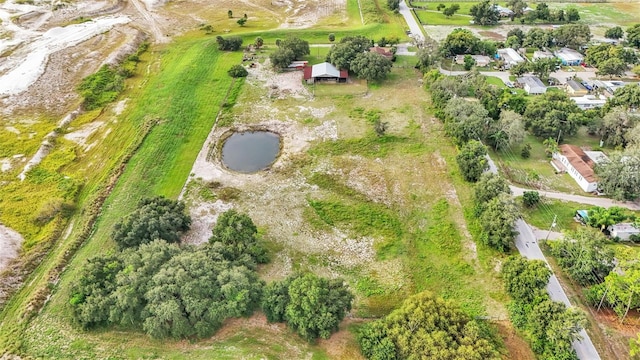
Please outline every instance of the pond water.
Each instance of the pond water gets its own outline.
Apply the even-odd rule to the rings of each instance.
[[[277,134],[266,131],[247,131],[243,132],[236,132],[226,139],[222,148],[222,161],[226,167],[232,170],[244,173],[253,173],[264,169],[270,166],[276,159],[280,150],[280,138]]]

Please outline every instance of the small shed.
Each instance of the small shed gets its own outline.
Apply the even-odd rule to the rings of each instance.
[[[635,227],[633,223],[621,223],[612,225],[607,228],[612,238],[617,238],[623,241],[629,241],[632,236],[640,236],[640,228]]]
[[[308,61],[292,61],[290,65],[288,66],[286,70],[302,70],[306,67],[308,66]]]
[[[311,67],[304,67],[304,79],[309,83],[324,82],[328,82],[343,83],[347,81],[348,77],[348,70],[339,70],[333,65],[327,62],[323,62],[325,63],[316,64]]]
[[[385,48],[376,46],[374,47],[372,47],[368,50],[371,52],[379,54],[390,60],[392,60],[394,55],[391,51]]]
[[[571,96],[584,96],[588,94],[588,91],[585,86],[578,82],[574,80],[568,80],[566,84],[566,92]]]

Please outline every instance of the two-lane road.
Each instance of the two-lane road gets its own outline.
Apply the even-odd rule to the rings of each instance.
[[[421,43],[425,40],[422,26],[417,22],[412,13],[410,8],[406,4],[405,0],[402,0],[399,4],[399,12],[404,18],[411,32],[413,37],[417,43]]]

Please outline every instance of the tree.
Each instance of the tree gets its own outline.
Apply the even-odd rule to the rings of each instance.
[[[523,46],[528,47],[532,47],[540,49],[546,48],[551,46],[553,42],[553,35],[551,30],[545,30],[540,28],[534,27],[528,31],[526,36],[523,42]]]
[[[530,68],[533,73],[540,78],[547,81],[551,72],[555,71],[556,67],[560,64],[560,60],[556,58],[546,58],[544,59],[538,59],[532,62]]]
[[[267,285],[264,289],[261,303],[261,307],[266,316],[269,323],[277,322],[286,322],[286,309],[290,302],[289,292],[289,288],[292,282],[300,277],[302,274],[294,274],[281,281],[275,281]]]
[[[511,48],[516,50],[522,47],[522,41],[517,36],[513,35],[512,36],[508,36],[506,41],[505,42],[505,47]]]
[[[379,81],[383,80],[391,70],[392,64],[391,60],[380,54],[373,52],[365,52],[363,53],[359,53],[353,60],[350,65],[350,69],[360,78],[366,79],[368,82]]]
[[[478,44],[478,51],[481,55],[485,55],[493,57],[496,54],[497,50],[497,46],[496,42],[488,40],[489,41],[480,41]]]
[[[147,304],[144,310],[143,329],[153,338],[173,338],[204,337],[212,335],[222,324],[226,318],[248,316],[259,303],[263,283],[259,280],[255,271],[250,270],[243,266],[237,266],[219,261],[212,261],[210,253],[204,249],[194,251],[186,251],[174,256],[164,264],[154,276],[145,297]]]
[[[511,195],[511,191],[508,184],[504,178],[496,174],[488,172],[484,172],[480,177],[478,181],[474,186],[474,202],[475,214],[478,218],[485,209],[490,200],[496,198],[502,194],[506,194]]]
[[[640,24],[635,24],[627,29],[627,43],[632,46],[638,48],[640,48]]]
[[[608,226],[613,225],[627,219],[629,217],[626,213],[624,209],[620,207],[614,206],[607,208],[599,207],[595,206],[588,210],[588,224],[592,227],[596,228],[600,230],[605,230]]]
[[[418,59],[415,67],[424,73],[428,71],[436,62],[438,59],[438,52],[433,50],[435,49],[431,47],[423,47],[418,49],[417,54]]]
[[[251,218],[247,214],[238,213],[236,210],[232,209],[223,213],[219,216],[216,224],[212,231],[212,236],[209,240],[209,244],[220,243],[225,246],[226,258],[232,261],[238,259],[244,254],[250,255],[255,262],[260,263],[266,263],[268,260],[265,249],[260,242],[257,235],[257,229]]]
[[[264,45],[264,41],[262,37],[256,37],[255,42],[254,40],[254,45],[255,45],[257,49],[259,49]]]
[[[357,55],[369,51],[369,48],[373,45],[373,41],[363,36],[347,36],[349,37],[342,38],[340,42],[332,46],[332,47],[327,55],[327,61],[333,64],[339,69],[345,69],[350,70],[350,65]]]
[[[272,65],[276,70],[281,70],[287,68],[295,58],[295,54],[291,49],[285,48],[280,47],[275,51],[270,54],[269,58]]]
[[[598,128],[598,133],[607,145],[614,147],[619,147],[617,146],[625,147],[628,142],[627,133],[630,131],[640,123],[640,117],[627,111],[621,107],[616,107],[605,114],[599,129]]]
[[[107,324],[111,307],[113,303],[113,299],[111,295],[116,288],[116,276],[123,267],[122,262],[117,256],[110,256],[90,258],[82,268],[77,278],[77,282],[72,286],[70,303],[72,307],[72,314],[75,323],[86,329],[101,325]]]
[[[228,18],[233,18],[233,14],[232,10],[228,10],[227,14],[228,16]]]
[[[614,26],[616,27],[608,28],[605,32],[605,38],[614,39],[620,39],[624,37],[624,33],[623,29],[619,26]]]
[[[239,64],[236,64],[231,67],[228,71],[228,75],[234,78],[246,77],[248,74],[248,72],[245,67]]]
[[[501,194],[497,197],[492,199],[487,203],[485,208],[480,217],[480,221],[483,229],[482,240],[485,244],[497,249],[497,250],[505,252],[509,249],[517,233],[514,229],[515,222],[519,216],[517,208],[511,196],[507,194]]]
[[[513,65],[512,65],[509,70],[512,75],[518,77],[530,71],[531,66],[529,62],[524,62]]]
[[[548,138],[543,141],[543,145],[545,148],[545,155],[550,158],[556,153],[560,151],[558,143],[555,139],[550,137],[551,138]]]
[[[640,122],[639,122],[631,129],[625,134],[625,138],[627,146],[627,147],[631,148],[633,147],[640,148]]]
[[[456,157],[457,163],[463,177],[466,181],[475,182],[479,179],[482,173],[489,168],[488,162],[486,158],[487,150],[483,144],[475,140],[471,140],[464,145]]]
[[[604,279],[614,267],[614,254],[612,249],[605,246],[606,238],[601,232],[582,227],[576,231],[568,232],[563,240],[551,241],[549,243],[552,255],[557,259],[558,263],[568,275],[582,286],[586,286],[601,283]]]
[[[311,341],[319,337],[325,339],[337,330],[340,322],[351,308],[351,303],[354,296],[349,292],[342,279],[327,280],[312,274],[305,274],[292,281],[288,289],[289,301],[285,311],[285,317],[287,324],[306,340]]]
[[[532,302],[539,292],[545,288],[551,275],[551,272],[545,262],[541,260],[528,260],[521,256],[511,256],[502,264],[501,273],[504,282],[505,290],[514,300],[527,303]]]
[[[471,140],[480,139],[484,139],[487,133],[486,126],[492,120],[488,117],[488,113],[483,105],[477,102],[471,102],[461,98],[454,98],[449,100],[443,112],[446,116],[445,125],[445,130],[448,135],[452,137],[457,144],[461,145]]]
[[[476,64],[475,59],[474,59],[469,55],[465,55],[464,58],[464,69],[468,71],[469,70]]]
[[[281,41],[279,47],[283,49],[290,49],[294,55],[294,59],[300,59],[304,56],[310,54],[309,42],[293,36],[288,36],[287,38]]]
[[[223,36],[218,36],[217,35],[216,40],[218,44],[218,49],[224,51],[237,51],[242,46],[242,42],[243,42],[242,38],[238,36],[230,36],[226,38],[221,37]]]
[[[556,18],[554,19],[559,22],[564,22],[566,21],[565,14],[563,9],[560,9],[552,15],[552,18]]]
[[[441,10],[446,8],[446,5],[442,3],[440,3],[436,8],[437,11],[441,11]]]
[[[482,324],[472,319],[457,306],[448,301],[437,298],[426,291],[412,296],[404,301],[400,308],[396,309],[383,319],[365,325],[358,335],[358,340],[364,356],[368,359],[438,359],[497,360],[500,356]]]
[[[613,97],[609,98],[605,106],[605,110],[608,110],[612,108],[617,106],[621,106],[628,110],[632,110],[640,108],[640,85],[636,83],[630,84],[616,90]]]
[[[168,242],[179,242],[181,234],[189,229],[191,223],[191,219],[185,212],[185,204],[181,202],[159,197],[142,199],[138,204],[137,209],[132,213],[115,224],[112,237],[120,249],[138,246],[156,239],[162,239]]]
[[[585,45],[590,41],[591,37],[590,29],[588,25],[582,24],[567,24],[553,30],[553,34],[555,41],[556,46],[563,47],[568,47],[572,48],[577,49]]]
[[[620,59],[616,58],[611,58],[600,63],[597,73],[598,75],[607,76],[605,75],[614,76],[620,76],[624,75],[627,69],[626,63]]]
[[[244,26],[245,22],[246,24],[247,18],[243,18],[245,17],[241,18],[236,21],[240,26]]]
[[[523,203],[525,206],[530,208],[535,206],[536,205],[540,202],[540,196],[539,192],[535,191],[524,191],[523,194]]]
[[[611,307],[621,319],[622,323],[631,309],[640,309],[640,265],[634,260],[632,261],[622,261],[619,265],[619,271],[611,271],[605,278],[604,283],[600,286],[596,285],[595,287],[600,289],[599,294],[605,304]]]
[[[500,113],[499,120],[492,123],[491,129],[489,131],[489,141],[495,150],[504,150],[522,142],[525,136],[525,132],[523,118],[521,115],[511,110],[505,110]]]
[[[610,44],[599,44],[589,48],[586,52],[585,62],[595,67],[599,68],[608,60],[615,59],[623,62],[622,68],[626,70],[626,64],[634,64],[638,62],[638,57],[632,49],[628,49],[622,46],[614,46]]]
[[[547,4],[543,2],[537,4],[535,12],[537,19],[539,19],[545,21],[550,21],[551,19],[551,15],[550,10]]]
[[[494,8],[492,3],[488,0],[486,0],[478,4],[474,5],[470,8],[470,13],[473,17],[474,24],[485,25],[494,25],[498,23],[499,19],[499,15],[498,11]]]
[[[525,8],[527,8],[527,3],[522,0],[509,0],[507,3],[507,7],[511,9],[514,13],[512,19],[517,17],[521,17],[523,14]]]
[[[531,145],[527,143],[522,148],[521,152],[521,156],[523,159],[527,159],[530,157],[531,151]]]
[[[331,42],[334,42],[335,40],[335,35],[334,33],[330,33],[328,36],[328,40]]]
[[[562,139],[565,136],[570,136],[576,133],[578,125],[581,121],[582,113],[575,103],[566,94],[558,92],[549,92],[537,97],[530,102],[524,114],[525,123],[525,127],[530,130],[533,135],[540,138],[558,138]]]
[[[399,10],[399,4],[400,0],[387,0],[387,5],[390,10],[395,11]]]
[[[609,159],[597,164],[595,169],[600,179],[598,183],[599,188],[605,193],[617,200],[634,200],[640,197],[640,149],[630,148],[621,153],[614,153],[609,156]]]
[[[577,8],[572,7],[566,10],[566,18],[567,22],[576,22],[580,20],[580,16],[578,11]]]
[[[440,46],[440,53],[446,57],[462,54],[472,54],[477,52],[480,41],[472,32],[466,29],[457,28],[450,32]]]
[[[443,14],[448,18],[454,15],[460,8],[459,4],[453,4],[443,10]]]

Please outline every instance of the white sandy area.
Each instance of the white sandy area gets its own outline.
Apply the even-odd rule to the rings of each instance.
[[[49,56],[53,53],[78,44],[94,36],[109,30],[114,26],[130,22],[130,18],[126,16],[108,16],[85,23],[53,28],[45,32],[35,41],[15,51],[0,67],[0,73],[5,72],[0,78],[0,95],[14,95],[24,91],[44,73]]]
[[[23,240],[22,236],[15,231],[1,224],[0,225],[0,272],[5,269],[11,260],[17,257],[19,249]]]
[[[94,121],[96,122],[89,123],[84,125],[78,129],[72,132],[65,134],[64,137],[66,139],[75,142],[80,145],[87,147],[87,139],[97,130],[105,123],[100,121]]]
[[[12,166],[11,161],[10,159],[4,158],[5,159],[0,159],[0,170],[1,172],[5,172],[11,169]]]

